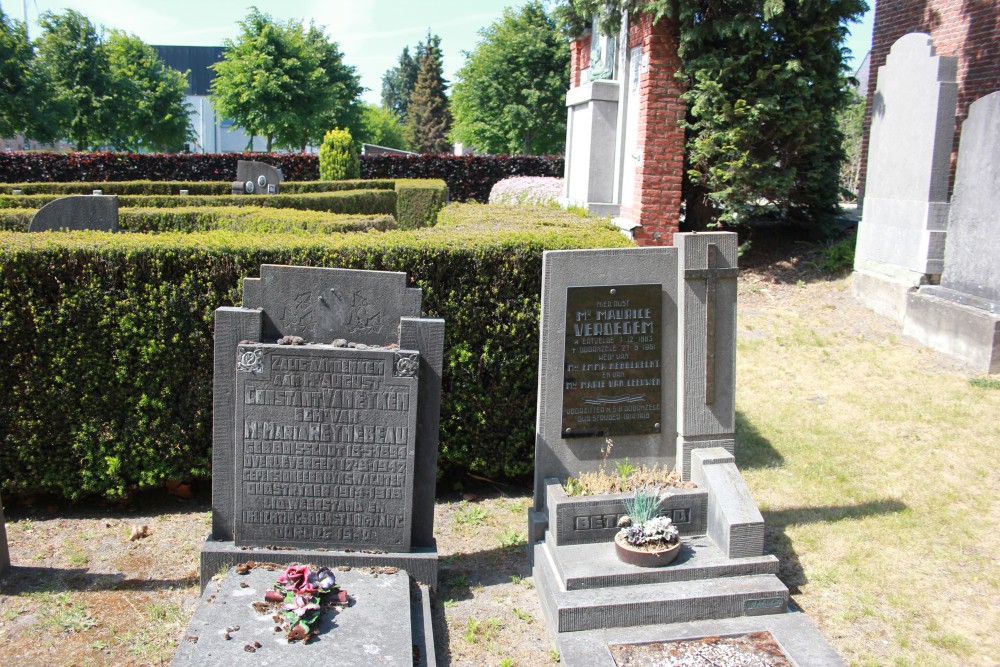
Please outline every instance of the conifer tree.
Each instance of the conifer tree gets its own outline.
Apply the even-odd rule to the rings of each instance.
[[[448,137],[451,126],[451,116],[448,99],[445,94],[447,83],[443,76],[443,63],[439,36],[428,34],[428,39],[420,60],[420,69],[407,112],[407,140],[416,151],[424,153],[440,153],[449,151],[451,147]]]

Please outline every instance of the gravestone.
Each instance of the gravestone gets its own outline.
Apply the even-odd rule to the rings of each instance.
[[[764,553],[764,522],[735,463],[735,387],[737,240],[734,233],[676,234],[673,247],[545,252],[543,262],[538,402],[535,456],[535,505],[529,512],[529,556],[543,612],[567,665],[595,665],[593,649],[604,655],[614,630],[642,626],[648,631],[643,642],[673,636],[679,624],[703,620],[706,634],[714,634],[710,621],[748,617],[784,614],[788,603],[788,588],[777,578],[778,560]],[[675,467],[693,488],[672,489],[660,509],[677,527],[683,542],[678,558],[670,567],[642,568],[618,560],[613,543],[629,494],[570,496],[563,487],[568,477],[604,470],[614,475],[618,463]],[[616,634],[620,641],[632,641],[627,633]]]
[[[909,297],[904,332],[937,350],[959,357],[974,365],[979,372],[1000,373],[1000,91],[979,99],[970,105],[968,117],[963,124],[948,225],[944,267],[940,285],[922,287]]]
[[[71,231],[90,230],[112,232],[119,232],[118,212],[119,206],[118,196],[113,195],[73,195],[54,200],[44,205],[33,217],[28,228],[28,232],[57,231]]]
[[[242,586],[231,567],[241,563],[298,564],[332,568],[358,603],[340,613],[331,632],[321,632],[315,649],[288,654],[281,641],[263,641],[261,650],[277,661],[291,656],[297,664],[327,664],[331,647],[357,654],[344,664],[370,664],[374,656],[391,656],[393,663],[433,664],[433,637],[428,625],[430,590],[437,586],[437,555],[433,532],[444,321],[421,317],[421,289],[407,287],[406,273],[263,265],[259,276],[243,282],[243,307],[216,310],[214,375],[212,532],[201,551],[202,601],[187,634],[207,639],[178,653],[174,665],[241,664],[246,657],[215,640],[214,628],[271,619],[253,610],[269,580]],[[221,581],[208,580],[228,571]]]
[[[216,314],[215,381],[213,449],[213,531],[202,552],[202,581],[260,549],[259,560],[314,562],[318,565],[384,565],[404,568],[420,581],[436,586],[436,556],[433,525],[444,321],[420,317],[421,290],[407,287],[404,273],[264,265],[259,278],[244,279],[243,308],[220,308]]]
[[[892,47],[884,66],[879,68],[872,113],[863,217],[858,229],[853,281],[855,296],[868,307],[899,322],[903,322],[908,294],[919,286],[935,282],[942,272],[949,204],[948,195],[957,89],[957,57],[936,55],[930,36],[920,33],[902,36]]]
[[[6,571],[10,566],[9,550],[6,536],[5,519],[2,503],[2,499],[0,499],[0,574]]]
[[[282,180],[282,174],[280,169],[268,164],[256,161],[238,160],[236,180],[232,184],[232,194],[278,194]]]

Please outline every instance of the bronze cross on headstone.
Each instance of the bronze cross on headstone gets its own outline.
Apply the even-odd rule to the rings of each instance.
[[[715,399],[716,317],[717,313],[716,298],[718,280],[724,278],[736,278],[739,272],[738,268],[730,268],[720,267],[718,259],[719,251],[717,244],[709,243],[706,248],[707,269],[693,269],[685,271],[685,280],[700,279],[706,281],[706,295],[705,299],[706,315],[706,353],[705,376],[705,404],[713,404]]]

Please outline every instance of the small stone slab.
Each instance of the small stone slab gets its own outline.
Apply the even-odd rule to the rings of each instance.
[[[329,610],[323,612],[317,637],[307,644],[287,641],[284,631],[276,633],[272,613],[260,614],[251,605],[263,600],[265,590],[270,588],[281,571],[256,568],[246,575],[238,575],[233,568],[222,579],[213,581],[206,589],[172,663],[176,667],[288,665],[303,667],[337,664],[344,667],[378,665],[414,665],[414,655],[424,653],[425,646],[414,652],[414,633],[409,612],[411,608],[411,592],[409,576],[402,569],[393,574],[377,574],[356,569],[335,572],[337,584],[355,600],[341,612]],[[225,639],[226,630],[237,626],[238,630],[229,631],[230,639]]]
[[[59,231],[78,231],[89,230],[111,232],[119,232],[118,212],[119,206],[118,196],[113,195],[74,195],[54,200],[44,205],[33,217],[28,228],[28,232]]]
[[[826,641],[803,613],[794,612],[763,616],[734,618],[629,628],[615,628],[559,635],[558,640],[561,663],[569,667],[579,666],[594,667],[618,667],[609,647],[695,639],[716,636],[737,636],[755,632],[768,632],[793,664],[814,667],[846,667],[846,663]]]

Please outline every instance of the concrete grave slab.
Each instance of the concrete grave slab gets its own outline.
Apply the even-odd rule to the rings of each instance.
[[[28,228],[28,232],[57,231],[78,231],[87,230],[111,232],[119,232],[118,210],[119,206],[118,196],[113,195],[72,195],[51,201],[43,206],[33,217]]]
[[[173,660],[175,667],[223,665],[227,667],[291,664],[304,666],[334,664],[359,667],[371,665],[435,665],[433,635],[429,631],[429,590],[425,587],[411,587],[410,578],[404,569],[392,574],[355,569],[334,572],[338,585],[355,599],[350,606],[339,612],[325,611],[321,618],[318,636],[308,644],[289,643],[282,632],[276,632],[271,613],[259,613],[251,605],[263,600],[265,590],[271,587],[281,570],[258,567],[246,575],[239,575],[233,570],[209,584]],[[237,628],[229,632],[230,640],[225,638],[226,628]]]
[[[665,642],[716,636],[738,636],[753,632],[769,632],[794,665],[813,667],[846,667],[846,663],[826,641],[803,613],[784,613],[771,615],[713,620],[628,628],[614,628],[568,634],[559,638],[560,661],[568,667],[617,667],[609,647],[614,645]]]
[[[872,114],[863,217],[858,229],[855,272],[864,277],[854,285],[856,296],[869,307],[900,322],[907,293],[919,285],[933,282],[943,269],[946,225],[949,207],[948,196],[957,89],[957,57],[936,55],[931,38],[922,32],[902,36],[892,47],[884,66],[879,68]]]

